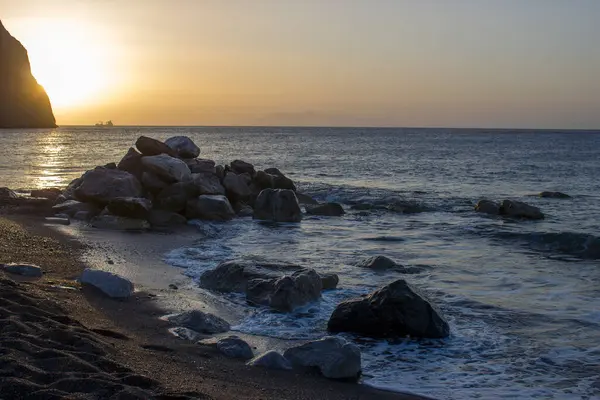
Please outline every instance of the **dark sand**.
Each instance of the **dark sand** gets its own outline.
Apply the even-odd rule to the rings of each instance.
[[[84,245],[43,225],[40,216],[24,216],[3,210],[4,217],[0,217],[0,263],[25,262],[41,265],[45,273],[40,280],[26,280],[0,275],[0,399],[48,399],[71,398],[100,399],[175,399],[198,398],[233,399],[415,399],[419,397],[375,390],[363,385],[331,381],[309,372],[263,370],[223,356],[213,348],[180,340],[167,333],[168,324],[157,318],[165,314],[152,295],[140,291],[126,301],[111,300],[90,288],[81,288],[74,280],[85,266],[82,260]],[[73,290],[56,287],[69,285]]]

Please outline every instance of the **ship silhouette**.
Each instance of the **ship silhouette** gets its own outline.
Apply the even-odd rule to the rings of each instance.
[[[112,121],[110,120],[109,120],[104,123],[104,122],[100,121],[94,125],[97,127],[112,127],[114,126]]]

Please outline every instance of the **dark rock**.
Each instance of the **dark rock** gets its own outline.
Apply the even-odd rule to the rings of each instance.
[[[85,202],[90,202],[102,205],[106,204],[112,199],[120,197],[142,197],[142,187],[139,181],[131,174],[125,171],[100,168],[95,169],[87,172],[82,176],[83,181],[75,190],[75,197],[79,200]]]
[[[284,358],[284,356],[277,352],[273,350],[267,352],[256,357],[248,362],[247,365],[260,367],[268,369],[290,370],[292,367],[288,360]]]
[[[254,166],[251,164],[241,160],[235,160],[229,164],[232,171],[236,174],[248,173],[251,177],[254,176],[255,172],[256,172]]]
[[[212,314],[206,313],[199,310],[193,310],[174,315],[168,317],[168,321],[172,323],[192,330],[200,333],[211,334],[223,333],[230,330],[230,325],[223,319]]]
[[[479,200],[475,207],[475,211],[488,214],[495,215],[499,215],[500,213],[500,206],[498,203],[488,200]]]
[[[146,156],[142,157],[142,164],[146,170],[151,172],[167,182],[185,182],[191,180],[191,172],[189,168],[182,160],[165,154],[153,156]]]
[[[147,218],[152,227],[163,228],[186,224],[187,220],[185,217],[180,214],[173,212],[161,210],[151,210]]]
[[[71,217],[75,216],[78,212],[86,212],[93,216],[94,216],[100,213],[100,209],[96,206],[89,203],[85,203],[74,200],[69,200],[62,203],[56,205],[51,208],[56,213],[62,213],[66,214]]]
[[[119,216],[139,219],[143,219],[147,218],[153,205],[150,200],[143,198],[123,197],[113,199],[108,203],[107,207],[111,214]]]
[[[186,207],[186,218],[191,219],[216,220],[221,221],[230,220],[235,217],[235,213],[229,201],[225,196],[219,195],[201,195],[199,197],[189,200]]]
[[[306,210],[307,214],[313,215],[326,216],[341,216],[345,214],[345,212],[343,208],[340,204],[336,203],[326,203],[322,204],[310,206],[306,206]]]
[[[264,172],[273,176],[273,188],[278,189],[287,189],[291,190],[296,191],[296,187],[292,180],[286,177],[281,171],[276,168],[267,168]]]
[[[116,163],[112,162],[108,163],[103,166],[105,169],[117,169],[117,167]]]
[[[254,204],[254,219],[273,221],[276,222],[300,222],[302,218],[301,210],[294,192],[290,190],[272,189],[266,189],[261,191]]]
[[[404,280],[400,279],[372,293],[368,296],[345,301],[339,304],[334,311],[328,323],[328,331],[333,332],[351,332],[371,337],[403,337],[408,336],[420,338],[443,338],[449,335],[449,325],[439,314],[436,308],[421,294]]]
[[[322,285],[322,289],[325,290],[335,289],[337,286],[339,282],[339,278],[337,274],[331,273],[320,273]]]
[[[58,196],[62,194],[62,190],[58,188],[48,188],[46,189],[32,190],[30,194],[32,196],[30,197],[39,198],[44,198],[52,200],[57,200]]]
[[[164,143],[158,140],[148,137],[144,136],[140,136],[135,143],[136,147],[142,155],[147,156],[154,156],[162,154],[166,154],[173,157],[177,156],[176,152]]]
[[[566,199],[571,198],[571,196],[567,194],[560,192],[544,191],[540,193],[539,192],[539,197],[546,198],[551,198]]]
[[[219,179],[216,174],[210,173],[196,173],[192,175],[192,181],[197,188],[198,195],[211,194],[226,195],[226,190]]]
[[[77,211],[72,217],[72,219],[82,221],[88,221],[92,219],[92,218],[96,215],[88,211]]]
[[[278,169],[273,167],[271,168],[265,169],[264,172],[271,175],[278,176],[284,176],[284,174]]]
[[[179,182],[171,185],[161,191],[154,199],[153,205],[154,203],[155,208],[168,211],[177,212],[182,212],[185,210],[188,200],[195,198],[197,196],[198,190],[196,186],[191,182]]]
[[[216,345],[217,349],[227,357],[232,358],[247,360],[253,358],[254,356],[253,352],[249,344],[237,336],[230,336],[221,339],[217,341]]]
[[[237,203],[234,207],[234,211],[235,211],[237,216],[242,217],[250,217],[252,216],[254,211],[252,207],[246,204],[242,203]]]
[[[309,196],[308,195],[296,192],[296,195],[298,200],[300,204],[309,205],[315,205],[319,204],[316,200]]]
[[[178,157],[185,159],[197,158],[200,154],[200,150],[190,138],[185,136],[176,136],[170,138],[165,141],[165,144],[175,151]]]
[[[10,264],[0,264],[0,269],[11,274],[29,277],[42,277],[43,273],[41,268],[39,266],[31,264],[26,264],[12,263]]]
[[[6,187],[0,187],[0,199],[18,199],[19,197],[15,192],[10,189]]]
[[[253,184],[258,188],[258,192],[262,191],[262,190],[270,188],[274,188],[274,180],[275,176],[265,173],[267,172],[261,171],[257,171],[253,179]]]
[[[131,281],[116,274],[106,271],[89,269],[85,269],[79,279],[81,283],[93,286],[102,291],[103,293],[112,298],[128,298],[133,294],[134,286]]]
[[[216,174],[215,166],[215,162],[213,160],[205,159],[185,159],[183,160],[190,169],[192,173],[207,173]]]
[[[128,172],[135,176],[138,180],[142,180],[142,175],[144,171],[144,168],[142,164],[142,155],[138,151],[131,147],[125,155],[120,161],[117,165],[117,169]]]
[[[228,172],[223,181],[223,186],[225,187],[227,196],[231,201],[242,201],[247,200],[250,196],[251,192],[249,187],[246,181],[242,175],[238,175],[232,172]]]
[[[149,224],[146,220],[130,218],[112,215],[100,215],[92,219],[91,226],[99,229],[114,230],[135,231],[146,230],[150,228]]]
[[[271,279],[256,279],[248,281],[246,292],[247,301],[254,304],[265,305],[282,312],[289,312],[308,303],[318,300],[321,296],[322,286],[321,277],[312,269],[304,269],[282,277]]]
[[[500,214],[506,216],[517,218],[537,220],[544,219],[544,215],[539,208],[535,207],[519,201],[503,200],[500,206]]]
[[[319,340],[306,343],[302,345],[290,348],[284,352],[284,356],[293,366],[304,367],[317,367],[324,376],[331,379],[346,379],[357,380],[361,373],[361,356],[360,349],[354,344],[347,342],[344,338],[330,336]]]
[[[220,180],[222,181],[224,179],[225,175],[225,167],[221,165],[217,165],[215,168],[215,173],[219,179]]]
[[[142,175],[141,182],[144,188],[150,192],[155,194],[158,193],[170,185],[171,184],[166,182],[156,175],[150,172],[146,171]]]
[[[394,261],[387,257],[379,255],[380,256],[375,256],[367,258],[357,263],[356,266],[360,268],[365,268],[373,270],[378,270],[378,271],[394,269],[402,269],[403,267],[402,265],[398,264]]]
[[[49,98],[44,89],[32,75],[27,51],[20,42],[11,35],[0,21],[0,128],[55,128],[56,124]]]

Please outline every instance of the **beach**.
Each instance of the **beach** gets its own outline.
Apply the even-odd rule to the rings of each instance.
[[[93,289],[81,287],[75,280],[85,266],[82,261],[86,248],[84,244],[41,223],[39,217],[11,214],[4,211],[0,223],[2,262],[26,262],[43,267],[44,275],[39,281],[5,275],[0,282],[3,326],[1,351],[3,364],[0,392],[6,399],[55,398],[139,398],[182,399],[186,398],[309,399],[410,399],[415,397],[375,390],[361,385],[331,381],[309,373],[265,370],[246,366],[243,362],[227,359],[212,347],[200,345],[178,339],[168,333],[168,324],[158,318],[168,312],[159,307],[155,294],[139,291],[127,301],[110,299]],[[12,325],[26,330],[28,334],[11,335]]]

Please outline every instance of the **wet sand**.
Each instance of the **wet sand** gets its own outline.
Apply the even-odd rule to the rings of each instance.
[[[174,309],[201,307],[210,310],[220,305],[199,300],[186,291],[186,279],[175,269],[161,262],[160,257],[174,239],[193,240],[186,232],[171,234],[168,241],[159,234],[132,234],[82,230],[83,234],[76,234],[74,227],[59,228],[44,226],[39,217],[10,214],[0,218],[0,262],[28,262],[41,266],[46,274],[39,280],[10,283],[19,280],[14,275],[0,281],[1,338],[0,360],[8,366],[0,371],[0,397],[13,398],[140,398],[291,399],[415,399],[419,397],[375,390],[362,385],[332,381],[310,372],[263,370],[223,356],[213,348],[178,339],[168,333],[169,324],[159,318]],[[130,277],[136,284],[136,294],[126,301],[109,299],[91,288],[80,287],[74,280],[86,266],[103,267]],[[168,288],[169,283],[182,284],[177,291]],[[69,286],[75,289],[61,289],[56,286]]]

